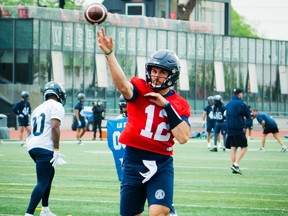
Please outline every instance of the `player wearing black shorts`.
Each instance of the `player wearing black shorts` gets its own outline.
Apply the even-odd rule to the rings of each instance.
[[[285,152],[288,148],[283,144],[283,142],[279,136],[279,131],[278,126],[274,119],[271,118],[268,114],[261,112],[257,111],[259,110],[255,108],[254,110],[253,108],[253,115],[262,126],[263,130],[262,141],[262,147],[258,150],[262,151],[266,150],[265,149],[266,136],[270,133],[272,133],[274,137],[278,142],[281,146],[281,152]]]
[[[31,130],[30,127],[30,121],[31,107],[29,101],[29,93],[26,91],[22,91],[21,94],[21,100],[20,100],[12,107],[13,111],[18,118],[18,122],[20,133],[19,138],[20,136],[21,146],[24,146],[25,144],[23,137],[24,129],[26,129],[27,133],[28,134],[29,134]]]
[[[214,147],[209,150],[212,152],[216,152],[218,151],[217,146],[217,142],[219,139],[220,133],[220,131],[223,137],[223,151],[225,151],[226,143],[227,132],[226,123],[226,117],[225,115],[226,107],[223,103],[223,100],[221,95],[215,95],[214,98],[215,106],[214,104],[213,112],[215,120],[214,135]],[[221,145],[222,144],[218,143],[218,148],[221,148]]]
[[[206,126],[207,138],[207,146],[209,150],[211,147],[210,141],[211,137],[211,132],[213,128],[214,131],[215,124],[215,120],[213,112],[214,104],[214,97],[212,96],[210,96],[207,98],[208,104],[204,109],[202,117],[202,127],[204,130]]]
[[[245,122],[244,117],[247,119],[252,117],[250,111],[247,107],[242,100],[243,96],[243,90],[240,88],[235,88],[234,91],[234,95],[230,101],[226,106],[226,119],[227,133],[228,135],[226,144],[226,148],[231,149],[231,157],[232,163],[231,169],[234,174],[242,174],[242,173],[239,167],[240,160],[241,160],[247,151],[247,139],[244,132],[244,128]],[[241,149],[237,157],[237,148],[241,148]]]

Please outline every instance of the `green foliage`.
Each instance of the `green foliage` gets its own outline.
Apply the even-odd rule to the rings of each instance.
[[[39,6],[53,8],[59,8],[59,0],[3,0],[0,4],[7,6],[21,6],[19,5],[26,6]],[[69,0],[65,0],[65,4],[64,8],[67,9],[79,9],[79,6],[76,6],[74,1]]]
[[[245,18],[239,14],[232,8],[231,11],[231,35],[236,36],[242,37],[246,37],[259,38],[255,29],[250,25],[245,22]]]

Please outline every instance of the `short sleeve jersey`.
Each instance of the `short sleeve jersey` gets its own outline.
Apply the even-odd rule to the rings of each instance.
[[[213,108],[215,106],[211,106],[209,105],[204,108],[204,112],[208,113],[207,114],[206,120],[208,124],[214,121],[214,117]]]
[[[78,102],[75,106],[74,109],[78,109],[79,111],[79,116],[80,120],[83,119],[84,119],[84,104]]]
[[[20,115],[21,114],[25,116],[27,116],[31,114],[31,107],[29,102],[27,101],[25,102],[21,100],[17,102],[13,107],[13,111],[16,115]]]
[[[54,149],[54,145],[52,139],[52,135],[51,120],[53,119],[57,119],[61,122],[62,122],[65,112],[64,108],[61,103],[58,102],[52,99],[48,99],[50,100],[45,101],[34,110],[31,116],[31,120],[32,124],[31,132],[26,141],[28,151],[34,148],[41,148],[53,151]]]
[[[218,107],[216,106],[214,106],[214,114],[216,122],[217,123],[222,123],[224,122],[226,118],[224,114],[226,109],[225,105],[223,103],[222,105]]]
[[[149,101],[149,97],[144,96],[146,93],[153,92],[151,88],[147,86],[145,80],[133,77],[131,82],[138,92],[136,98],[130,101],[129,100],[127,104],[128,114],[129,112],[128,122],[125,128],[120,137],[119,141],[123,144],[139,149],[164,155],[172,155],[174,142],[173,140],[174,136],[169,128],[169,124],[167,114],[164,108],[157,105]],[[178,113],[181,116],[189,118],[190,114],[190,107],[188,103],[185,99],[180,96],[174,91],[174,94],[167,96],[166,98],[171,104]]]
[[[277,124],[274,119],[271,118],[268,114],[261,112],[258,113],[256,118],[259,123],[261,124],[263,120],[264,122],[265,120],[265,127],[266,129],[273,128],[277,127]]]

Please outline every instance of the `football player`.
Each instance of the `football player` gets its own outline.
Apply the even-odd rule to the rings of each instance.
[[[223,103],[222,97],[221,95],[218,95],[214,96],[214,101],[215,105],[213,109],[214,116],[216,121],[215,125],[214,134],[214,146],[211,150],[212,152],[216,152],[218,151],[217,146],[217,142],[219,134],[221,133],[223,137],[223,151],[225,151],[226,141],[226,136],[227,132],[226,125],[226,119],[225,114],[226,108],[224,104]],[[221,145],[218,145],[219,148],[221,148]]]
[[[99,102],[94,102],[92,110],[93,112],[93,140],[97,139],[96,138],[97,127],[98,129],[99,127],[99,137],[101,141],[102,139],[102,120],[104,119],[105,115],[105,110],[101,101],[97,101]]]
[[[60,125],[63,119],[65,113],[64,106],[66,99],[65,88],[59,83],[52,81],[45,84],[44,95],[44,99],[45,101],[34,110],[31,116],[32,126],[32,130],[27,140],[27,149],[30,156],[36,164],[37,183],[33,190],[28,208],[26,212],[25,216],[29,216],[33,215],[36,208],[40,201],[42,200],[42,210],[39,216],[56,216],[50,210],[48,205],[50,192],[55,171],[54,168],[58,165],[62,165],[65,163],[59,150],[60,130]]]
[[[172,209],[174,179],[173,162],[172,154],[173,154],[174,137],[180,144],[184,144],[189,140],[190,127],[188,119],[190,115],[190,107],[187,101],[178,95],[174,90],[170,89],[175,83],[179,79],[180,69],[179,59],[175,53],[169,50],[162,49],[154,52],[146,63],[145,68],[146,80],[134,77],[128,82],[126,77],[114,54],[114,42],[112,38],[107,38],[103,28],[102,31],[97,33],[99,45],[106,57],[114,84],[127,100],[129,117],[127,124],[120,137],[119,141],[126,145],[125,154],[123,164],[123,181],[121,182],[120,215],[141,215],[144,210],[144,205],[147,198],[149,209],[149,215],[169,215]]]
[[[277,140],[281,147],[281,152],[286,152],[287,148],[288,149],[283,143],[283,142],[279,136],[279,131],[278,126],[275,120],[271,118],[268,114],[263,112],[259,112],[257,108],[254,108],[253,111],[253,115],[257,120],[262,127],[263,128],[262,143],[262,147],[258,150],[261,151],[265,151],[265,147],[266,137],[269,133],[272,133],[275,139]]]
[[[214,130],[215,124],[215,120],[213,112],[214,104],[214,97],[212,96],[210,96],[207,98],[208,104],[204,109],[202,117],[202,127],[204,130],[206,126],[207,136],[207,144],[209,150],[211,147],[210,141],[211,137],[211,132],[213,128]]]
[[[247,151],[248,146],[247,141],[244,130],[245,123],[244,118],[248,119],[251,118],[251,112],[242,100],[243,96],[243,89],[239,88],[235,88],[233,91],[234,95],[231,99],[226,106],[227,110],[226,111],[226,117],[227,135],[227,140],[226,147],[230,149],[231,147],[231,156],[232,164],[231,168],[233,174],[242,174],[242,173],[239,167],[239,163],[244,156]],[[237,149],[240,148],[241,150],[237,156]]]
[[[20,100],[12,107],[13,111],[18,117],[18,121],[20,132],[20,133],[19,137],[21,142],[21,146],[25,146],[25,142],[23,141],[23,137],[24,129],[26,129],[28,135],[31,131],[29,117],[31,113],[31,107],[29,101],[29,93],[26,91],[22,91],[21,94],[21,100]]]
[[[116,117],[118,118],[117,119],[125,118],[128,117],[127,108],[127,104],[126,100],[122,94],[121,94],[119,98],[119,103],[118,103],[120,111],[120,115]]]
[[[78,103],[75,105],[74,110],[74,121],[77,129],[76,134],[77,144],[79,145],[83,145],[81,138],[82,138],[85,133],[87,129],[87,127],[88,121],[84,115],[84,110],[85,94],[81,93],[79,93],[78,96]]]

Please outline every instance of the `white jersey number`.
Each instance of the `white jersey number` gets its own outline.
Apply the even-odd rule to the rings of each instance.
[[[45,119],[45,115],[46,114],[42,113],[40,115],[36,117],[36,115],[33,119],[33,135],[35,136],[39,136],[43,133],[44,129]]]
[[[150,105],[146,107],[145,112],[147,114],[147,118],[146,122],[145,129],[142,129],[140,135],[152,139],[152,136],[154,140],[161,141],[168,141],[170,138],[171,134],[169,133],[165,134],[167,135],[162,135],[164,129],[167,130],[169,130],[169,125],[164,122],[162,122],[158,125],[155,133],[154,133],[151,131],[155,113],[155,107],[154,105]],[[162,109],[159,114],[159,117],[163,118],[166,116],[167,118],[167,114],[165,110],[163,109]],[[154,138],[153,136],[154,134]]]
[[[218,120],[222,120],[223,118],[223,116],[221,112],[216,112],[215,118]]]
[[[29,107],[24,107],[22,111],[22,112],[24,115],[28,115],[29,113]]]

